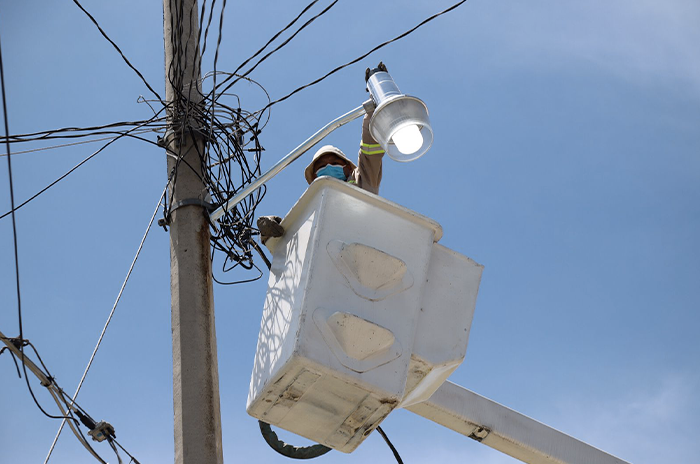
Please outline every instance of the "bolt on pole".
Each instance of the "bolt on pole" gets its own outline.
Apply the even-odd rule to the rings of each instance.
[[[175,464],[223,464],[223,459],[218,370],[210,250],[210,235],[206,209],[202,205],[207,190],[202,180],[201,158],[204,148],[204,140],[192,135],[199,133],[198,115],[202,105],[198,35],[198,8],[196,0],[164,0],[164,25],[165,65],[168,130],[164,142],[169,154],[167,161],[168,177],[172,176],[169,193],[171,272],[174,421]]]

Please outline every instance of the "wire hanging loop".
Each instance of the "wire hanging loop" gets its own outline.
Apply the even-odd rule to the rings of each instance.
[[[262,421],[258,421],[261,433],[267,444],[278,453],[286,457],[294,459],[311,459],[319,457],[331,451],[331,448],[319,444],[303,447],[297,447],[289,444],[279,439],[277,435],[272,429],[270,425]]]

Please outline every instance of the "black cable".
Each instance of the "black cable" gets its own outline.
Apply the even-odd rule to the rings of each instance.
[[[107,440],[110,446],[113,450],[117,458],[119,464],[122,464],[122,460],[116,447],[114,444],[112,439],[111,438],[107,438]]]
[[[222,39],[223,33],[223,26],[224,14],[226,6],[226,0],[223,0],[220,16],[218,34],[214,60],[213,67],[214,77],[214,83],[213,87],[216,88],[215,80],[216,78],[217,66],[219,54],[219,51]],[[213,3],[212,6],[213,9]]]
[[[256,251],[257,251],[261,258],[264,262],[269,270],[271,270],[271,263],[261,248],[255,241],[251,240],[251,244]]]
[[[124,133],[122,133],[105,144],[99,149],[84,159],[61,176],[16,207],[14,207],[14,201],[12,204],[12,209],[4,214],[0,215],[0,219],[12,214],[14,222],[14,212],[16,211],[30,202],[65,178],[95,156],[100,153],[110,145],[120,139],[129,135],[129,133],[136,130],[142,126],[137,126]],[[8,145],[8,152],[9,154],[9,146],[8,137],[6,137],[6,142]],[[8,155],[8,164],[10,160]]]
[[[83,160],[72,168],[67,172],[52,182],[15,208],[13,203],[12,205],[12,209],[0,216],[0,220],[10,214],[12,214],[14,223],[14,213],[19,209],[27,204],[49,189],[69,175],[74,171],[105,149],[109,145],[120,138],[122,136],[118,136],[103,146],[98,150]]]
[[[64,402],[68,408],[68,416],[55,416],[47,413],[38,401],[29,382],[29,377],[27,374],[25,359],[28,359],[24,352],[24,346],[30,346],[34,351],[44,369],[43,371],[37,367],[48,383],[46,384],[42,383],[43,386],[50,390],[53,394],[56,392],[61,392],[61,390],[56,383],[54,378],[50,373],[39,356],[37,350],[29,340],[23,339],[19,338],[5,338],[3,339],[11,342],[20,352],[20,359],[22,363],[22,369],[24,373],[25,382],[34,402],[43,414],[52,419],[60,419],[71,420],[74,422],[78,423],[77,419],[74,418],[70,412],[70,408],[68,404]],[[22,376],[16,364],[18,374],[21,379]],[[9,352],[13,355],[12,351]]]
[[[9,126],[5,87],[3,62],[1,44],[0,46],[0,81],[3,105],[4,126],[6,137],[6,147],[8,171],[12,219],[13,239],[15,264],[16,286],[20,339],[20,341],[23,337],[21,299],[19,266],[18,261],[18,249],[16,223],[14,201],[14,196],[13,179],[11,161],[11,153],[9,141]],[[23,345],[20,343],[20,349],[22,356],[22,363],[24,366],[24,358]]]
[[[314,0],[306,6],[293,20],[282,29],[275,34],[268,42],[251,56],[238,66],[234,72],[222,82],[218,85],[223,85],[227,82],[232,78],[236,76],[239,71],[249,62],[255,58],[261,53],[273,42],[283,33],[296,23],[318,0]],[[220,93],[225,93],[227,89],[225,89]]]
[[[0,348],[0,356],[7,349],[16,368],[16,370],[20,379],[22,378],[22,376],[14,354],[11,350],[9,350],[7,346]]]
[[[168,64],[168,80],[176,91],[169,110],[168,134],[176,137],[193,139],[192,149],[197,151],[178,155],[173,168],[173,181],[170,195],[165,204],[163,221],[158,223],[167,228],[170,218],[170,211],[175,207],[172,193],[177,189],[177,175],[183,161],[192,164],[191,168],[204,185],[211,198],[204,199],[217,207],[254,180],[260,172],[260,156],[263,149],[258,139],[264,114],[255,114],[242,110],[238,96],[236,107],[221,102],[231,94],[224,92],[220,94],[208,93],[200,101],[192,102],[182,89],[184,72],[182,43],[189,47],[188,41],[173,41],[173,57]],[[264,195],[266,189],[260,188],[234,209],[224,214],[219,222],[226,228],[212,227],[211,239],[212,249],[212,261],[219,252],[224,254],[222,270],[226,272],[238,267],[248,270],[257,268],[259,276],[238,283],[260,279],[262,272],[252,263],[252,256],[244,239],[251,231],[250,217]],[[172,39],[184,34],[186,16],[181,4],[178,8],[170,1]],[[202,27],[206,12],[206,5],[202,6],[198,41],[206,49],[208,33],[213,18],[215,1],[211,3],[203,40]],[[220,11],[217,50],[220,46],[225,4]],[[236,164],[240,170],[240,185],[234,178]],[[211,75],[215,81],[220,72],[216,69]],[[237,283],[220,281],[213,275],[214,281],[224,284]],[[220,87],[214,83],[214,88]],[[269,102],[269,95],[265,92]]]
[[[105,464],[109,464],[108,462],[102,459],[100,455],[96,452],[89,442],[87,438],[80,427],[76,427],[76,429],[82,438],[82,444],[88,449],[99,462]]]
[[[206,1],[203,1],[202,4],[201,12],[199,16],[198,41],[198,48],[202,50],[199,54],[199,67],[201,70],[201,62],[206,51],[207,39],[210,27],[213,19],[214,7],[216,3],[216,0],[212,0],[211,6],[204,35],[204,42],[201,41],[202,37],[202,31],[203,19],[205,14],[206,8]]]
[[[273,450],[286,457],[294,459],[312,459],[323,455],[331,451],[331,448],[319,444],[303,447],[297,447],[286,443],[278,438],[277,434],[272,430],[270,425],[262,421],[258,421],[261,433],[266,442]]]
[[[55,385],[54,378],[43,361],[36,348],[29,340],[22,340],[23,344],[23,345],[30,346],[34,352],[42,367],[47,378],[53,382]]]
[[[394,456],[398,463],[399,464],[403,464],[403,462],[398,452],[391,442],[388,437],[379,425],[376,429],[382,437],[390,448]]]
[[[8,339],[14,344],[26,345],[31,347],[43,369],[42,373],[47,379],[51,383],[45,386],[50,389],[50,392],[58,402],[62,403],[66,408],[67,415],[57,417],[73,421],[78,426],[75,430],[81,435],[83,444],[100,462],[104,462],[90,445],[87,439],[79,426],[80,422],[89,429],[94,430],[96,422],[88,413],[85,409],[80,406],[77,402],[71,399],[60,386],[56,383],[55,379],[44,362],[35,346],[28,340],[12,339]],[[138,461],[121,445],[112,436],[112,439],[123,451],[129,455],[132,460],[138,464]],[[73,416],[73,411],[78,416],[79,420]],[[25,378],[27,377],[25,370]]]
[[[138,126],[138,128],[149,127],[154,127],[154,130],[166,127],[161,121],[165,121],[165,117],[157,118],[166,108],[163,108],[152,117],[146,120],[136,121],[124,121],[89,127],[68,127],[36,132],[32,133],[7,136],[3,137],[3,141],[7,140],[11,143],[17,143],[59,138],[74,138],[87,137],[102,134],[119,134],[124,131],[107,131],[101,132],[101,130],[126,126]],[[53,135],[67,133],[71,135]],[[159,122],[156,124],[152,123]]]
[[[213,281],[221,285],[234,285],[254,282],[262,278],[263,274],[258,267],[254,264],[252,266],[260,273],[256,277],[249,279],[230,282],[224,282],[219,280],[212,274]]]
[[[161,103],[165,104],[160,96],[150,85],[145,78],[138,69],[134,67],[131,63],[126,57],[122,51],[114,41],[109,37],[96,20],[77,0],[73,0],[76,5],[84,12],[98,29],[102,35],[117,51],[128,66],[139,76],[146,86],[158,99]]]
[[[376,51],[410,34],[422,26],[438,17],[451,11],[465,3],[468,0],[462,0],[446,9],[424,20],[414,27],[390,40],[387,41],[373,48],[369,51],[361,56],[335,68],[323,76],[307,84],[296,89],[283,97],[272,102],[259,111],[261,113],[270,108],[270,107],[287,99],[299,92],[307,88],[317,84],[344,68],[360,61]]]
[[[298,29],[288,38],[284,42],[261,58],[258,62],[242,75],[244,77],[251,73],[256,67],[289,43],[296,35],[316,20],[328,12],[339,0],[335,0],[319,13],[311,18]],[[222,91],[225,92],[235,84],[240,78],[227,85],[227,87]],[[238,69],[233,73],[237,73]]]
[[[256,57],[261,53],[273,42],[283,33],[296,23],[314,4],[318,2],[318,0],[314,0],[306,6],[292,21],[279,31],[262,47],[250,57],[240,64],[236,70],[231,74],[235,74],[241,69],[249,62]],[[222,85],[226,82],[224,81]]]
[[[10,145],[7,139],[9,135],[9,128],[4,75],[4,70],[1,46],[0,47],[0,84],[3,103],[4,126],[6,137],[6,145],[11,208],[13,236],[17,300],[19,331],[19,343],[20,359],[25,379],[26,384],[35,403],[42,413],[50,418],[63,419],[65,416],[55,416],[50,414],[45,411],[38,401],[33,391],[28,379],[25,362],[24,344],[21,299],[18,247],[14,201],[14,195]]]
[[[24,154],[50,150],[98,142],[108,140],[114,137],[111,136],[107,137],[102,137],[95,139],[85,140],[49,146],[35,148],[17,151],[14,151],[13,155]],[[135,131],[135,133],[140,133],[157,132],[159,129],[152,129],[143,129]],[[128,136],[144,141],[149,142],[149,140],[141,137],[134,136],[133,134],[129,134]],[[5,157],[5,154],[0,154],[0,157]]]
[[[211,113],[210,124],[209,139],[212,139],[215,115],[214,107],[216,100],[215,92],[217,87],[216,83],[217,73],[217,67],[220,47],[223,34],[223,26],[224,14],[226,6],[226,0],[223,0],[220,14],[219,27],[213,67],[213,73],[212,77],[213,83],[211,94],[211,98],[210,113]],[[213,1],[211,12],[213,12],[214,3]],[[206,44],[206,34],[205,32],[205,46]],[[209,22],[211,22],[211,13],[210,15]],[[209,23],[207,26],[207,32],[209,27]]]
[[[130,462],[134,462],[136,464],[140,464],[138,460],[125,449],[116,439],[117,438],[113,438],[112,441],[129,456],[130,460]]]

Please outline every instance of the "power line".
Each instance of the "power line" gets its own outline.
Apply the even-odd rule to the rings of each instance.
[[[37,349],[29,340],[17,338],[8,338],[0,331],[0,339],[10,351],[11,357],[17,356],[22,359],[25,372],[25,379],[29,379],[26,374],[27,368],[38,378],[42,386],[46,387],[49,393],[54,400],[62,415],[57,417],[70,419],[68,424],[78,440],[101,464],[107,464],[92,447],[79,427],[81,423],[92,432],[93,439],[100,441],[107,439],[113,449],[112,442],[116,442],[114,434],[114,428],[106,422],[97,422],[75,401],[70,399],[57,383],[42,359]],[[41,368],[34,363],[28,356],[24,356],[22,349],[25,345],[31,348],[39,361]],[[137,463],[139,462],[118,443],[116,444],[121,448]],[[95,432],[100,432],[104,438],[101,440],[94,435]],[[79,420],[74,417],[74,413],[78,416]]]
[[[11,207],[14,252],[16,285],[17,306],[19,331],[19,351],[26,384],[34,402],[44,415],[51,418],[62,418],[65,416],[53,416],[45,411],[38,401],[32,389],[27,377],[25,361],[22,315],[21,292],[19,264],[18,243],[14,202],[14,191],[11,161],[11,152],[9,142],[7,138],[9,134],[9,127],[4,74],[4,69],[1,46],[0,47],[0,83],[3,105],[4,126],[6,137],[6,147]]]
[[[130,462],[134,462],[136,464],[140,464],[138,460],[131,454],[114,438],[112,441],[123,451],[128,455],[131,460]]]
[[[314,0],[306,6],[292,21],[279,31],[261,48],[250,57],[240,64],[236,70],[233,74],[235,74],[241,69],[249,62],[256,57],[261,53],[273,42],[283,33],[296,23],[312,6],[318,2],[318,0]]]
[[[451,11],[464,4],[467,0],[462,0],[446,9],[424,20],[412,28],[401,34],[373,48],[366,53],[346,63],[335,68],[323,76],[309,83],[298,88],[286,95],[266,105],[263,109],[259,111],[261,113],[270,108],[270,107],[287,99],[299,92],[307,88],[317,84],[324,80],[328,77],[345,68],[360,61],[376,51],[390,44],[407,36],[422,26],[438,17]]]
[[[76,142],[62,144],[36,148],[19,151],[14,151],[13,155],[32,153],[42,151],[79,145],[93,143],[112,139],[114,137],[103,137],[95,139],[87,140]],[[144,133],[157,131],[159,129],[144,129],[142,130],[136,130],[131,134],[140,134]],[[8,155],[5,154],[0,154],[0,157],[4,157]]]
[[[5,87],[4,72],[1,44],[0,46],[0,81],[3,105],[4,126],[6,137],[6,150],[10,195],[12,219],[15,267],[16,283],[16,289],[18,309],[20,339],[22,339],[22,319],[21,302],[20,279],[18,257],[18,249],[16,225],[16,220],[14,212],[14,193],[11,160],[11,154],[10,145],[8,140],[9,132],[8,114],[7,107]],[[23,354],[23,349],[20,350]]]
[[[204,42],[201,41],[202,37],[202,26],[205,13],[206,9],[206,1],[202,1],[202,8],[199,16],[198,39],[198,45],[199,47],[201,42],[201,51],[199,55],[199,61],[198,65],[201,70],[201,63],[206,50],[207,40],[210,27],[213,19],[214,7],[216,3],[216,0],[212,0],[212,2],[207,23],[204,34]]]
[[[0,216],[0,220],[12,213],[14,219],[14,212],[18,210],[39,196],[65,178],[95,156],[100,153],[110,145],[123,137],[130,136],[130,133],[136,131],[140,126],[136,126],[136,127],[125,132],[113,138],[99,149],[84,159],[65,173],[16,207],[12,202],[11,210],[1,215]],[[9,137],[6,137],[6,142],[8,145],[8,152],[9,154]],[[147,124],[150,120],[143,124],[143,125]],[[10,158],[8,154],[8,162]]]
[[[160,96],[150,85],[145,78],[138,69],[134,67],[131,63],[126,57],[122,51],[114,41],[109,37],[96,20],[77,0],[73,0],[76,5],[84,12],[98,29],[102,35],[117,51],[128,66],[139,76],[146,86],[158,99],[161,103],[165,104]]]
[[[111,123],[103,125],[88,127],[68,127],[48,130],[25,134],[17,134],[3,137],[11,143],[19,143],[50,139],[87,137],[95,135],[110,134],[121,134],[125,131],[102,131],[105,129],[113,129],[113,128],[137,126],[138,128],[149,127],[154,128],[148,130],[157,130],[165,128],[165,117],[158,117],[159,114],[163,112],[163,108],[160,111],[155,113],[154,116],[146,120],[136,121],[123,121]]]
[[[284,47],[304,29],[316,20],[328,12],[339,0],[335,0],[319,13],[311,18],[298,29],[280,45],[268,53],[264,56],[240,77],[244,77],[251,73],[259,65],[275,53]],[[308,5],[297,18],[284,29],[285,30],[292,24],[306,11],[316,2],[312,2],[312,4]],[[239,78],[227,85],[222,92],[225,92],[241,79]],[[263,49],[259,50],[253,57],[257,56],[272,40],[281,34],[282,30],[268,42]],[[251,60],[252,56],[242,64],[234,73],[235,74],[242,68],[244,64]],[[223,85],[225,81],[220,84]]]
[[[217,67],[220,47],[223,34],[223,26],[224,14],[226,6],[226,0],[223,0],[220,15],[218,34],[214,60],[212,78],[213,83],[211,92],[210,119],[209,136],[210,140],[213,134],[214,116],[215,118],[214,106],[216,102],[215,93],[216,89]],[[215,2],[215,0],[213,0],[208,23],[207,26],[207,32],[211,23],[213,10]],[[207,34],[205,32],[205,38],[204,49],[206,45],[206,38]],[[201,63],[201,56],[200,61]]]
[[[380,426],[377,426],[376,430],[377,430],[391,450],[398,464],[403,464],[403,462],[398,452],[394,446],[391,442],[386,434]]]
[[[75,428],[81,424],[73,416],[73,409],[79,414],[77,404],[70,405],[65,400],[65,396],[46,367],[33,344],[27,340],[16,338],[8,338],[0,331],[0,340],[5,344],[14,360],[15,355],[21,358],[26,379],[28,380],[26,373],[27,367],[38,378],[42,386],[46,387],[49,393],[54,400],[62,415],[72,420],[68,423],[75,436],[92,455],[102,464],[107,464],[99,456],[89,444],[79,428]],[[28,345],[33,349],[43,368],[43,370],[36,365],[29,357],[24,355],[23,348],[24,345]]]

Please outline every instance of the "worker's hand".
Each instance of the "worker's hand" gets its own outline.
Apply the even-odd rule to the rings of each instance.
[[[380,69],[379,70],[384,72],[388,72],[386,65],[382,62],[381,63],[381,60],[376,69]],[[367,82],[369,79],[371,73],[371,69],[370,68],[366,68],[365,75],[365,81]]]
[[[257,221],[257,226],[260,231],[261,237],[261,241],[263,244],[271,237],[281,237],[284,233],[284,228],[280,225],[282,218],[278,216],[260,216]]]

